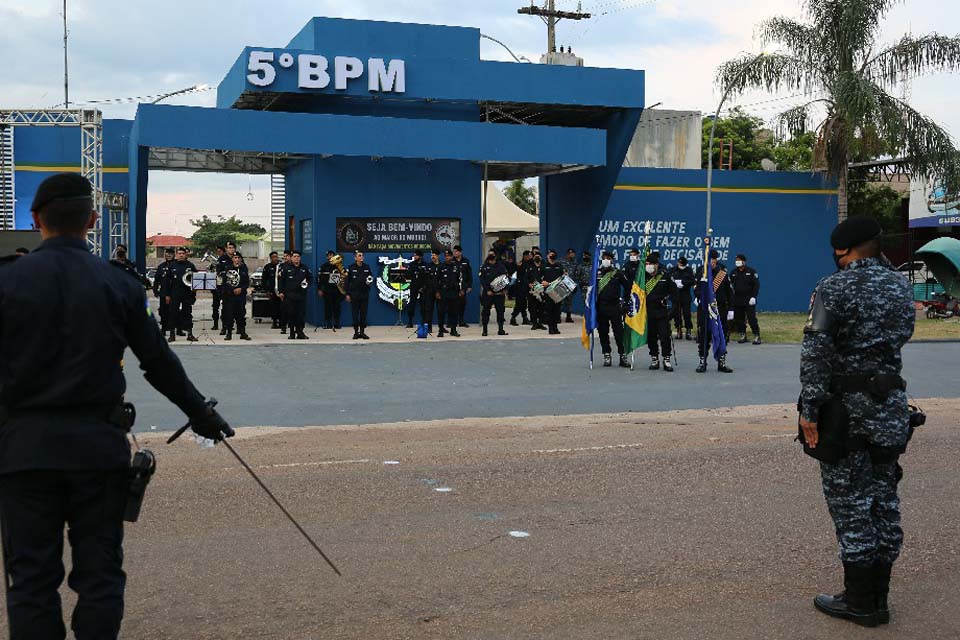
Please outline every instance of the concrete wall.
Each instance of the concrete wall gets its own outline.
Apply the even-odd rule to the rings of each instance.
[[[701,153],[702,143],[702,118],[700,112],[656,109],[648,109],[643,111],[640,122],[634,134],[624,162],[624,167],[636,168],[640,167],[686,169],[700,169],[702,165]]]

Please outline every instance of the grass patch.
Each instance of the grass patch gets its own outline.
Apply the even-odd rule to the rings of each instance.
[[[807,318],[807,314],[799,313],[758,313],[758,320],[764,342],[771,343],[798,343],[802,341],[803,327]],[[913,336],[914,340],[922,339],[926,340],[935,339],[960,339],[960,319],[941,319],[931,320],[918,315]],[[737,340],[738,335],[731,335],[732,340]]]

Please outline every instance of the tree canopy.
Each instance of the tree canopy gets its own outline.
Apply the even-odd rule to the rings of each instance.
[[[960,38],[934,33],[920,36],[904,35],[897,42],[883,46],[879,41],[882,19],[898,0],[803,0],[805,22],[779,16],[759,24],[759,36],[764,45],[778,45],[776,53],[742,56],[721,65],[716,79],[722,88],[736,94],[749,90],[786,91],[803,95],[803,101],[780,114],[779,123],[794,135],[813,130],[816,134],[814,167],[824,169],[840,182],[839,219],[847,215],[847,173],[849,163],[891,156],[904,159],[906,170],[919,177],[944,179],[951,189],[960,181],[960,155],[946,130],[893,94],[898,84],[908,78],[932,72],[960,70]]]
[[[260,225],[255,223],[245,223],[233,216],[226,218],[219,216],[215,221],[205,215],[198,220],[191,220],[191,225],[197,228],[191,237],[191,245],[199,251],[214,250],[217,246],[222,246],[231,241],[239,245],[243,242],[258,240],[262,238],[267,231]]]
[[[728,115],[717,120],[713,152],[714,158],[714,167],[719,167],[720,146],[721,141],[725,144],[733,143],[733,157],[732,168],[744,170],[762,170],[761,161],[766,158],[774,162],[778,170],[789,171],[810,170],[813,154],[814,135],[810,133],[804,133],[785,139],[777,136],[773,130],[767,127],[762,119],[748,114],[742,108],[736,107]],[[702,146],[703,168],[707,166],[710,130],[713,122],[708,118],[703,124],[703,142]],[[724,161],[729,158],[724,151]]]
[[[533,215],[537,215],[537,193],[535,187],[528,187],[523,179],[515,179],[508,184],[503,190],[504,195],[517,206],[528,213]]]

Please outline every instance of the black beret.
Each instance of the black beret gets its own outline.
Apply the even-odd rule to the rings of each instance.
[[[853,216],[842,222],[835,227],[831,235],[831,244],[833,248],[841,250],[852,248],[879,237],[882,232],[882,228],[875,218],[868,216]]]
[[[453,256],[453,251],[449,249],[448,249],[444,251],[444,255],[449,256]]]
[[[710,250],[709,255],[709,259],[719,259],[719,254],[717,250]]]
[[[612,252],[610,251],[606,251],[606,250],[602,252],[602,258],[607,258],[612,260],[614,256]]]
[[[93,189],[89,180],[81,175],[73,173],[60,173],[47,178],[38,187],[30,210],[36,212],[41,210],[53,201],[66,200],[93,199]]]
[[[647,255],[646,259],[646,263],[655,264],[659,263],[660,256],[659,252],[655,251]]]
[[[422,257],[423,255],[423,251],[419,249],[418,249],[414,251],[414,255],[417,256]]]
[[[736,256],[736,260],[740,260],[745,261],[747,260],[746,256],[743,254],[737,254]]]

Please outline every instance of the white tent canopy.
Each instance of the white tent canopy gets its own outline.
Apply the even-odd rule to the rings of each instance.
[[[538,234],[540,229],[539,218],[528,213],[518,207],[506,197],[494,182],[489,182],[487,186],[487,212],[484,233],[489,234],[511,233],[520,234]],[[483,189],[481,185],[481,198]]]

